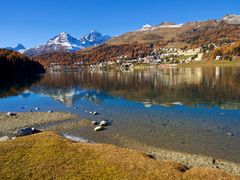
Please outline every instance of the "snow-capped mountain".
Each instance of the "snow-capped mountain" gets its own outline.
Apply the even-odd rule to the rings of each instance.
[[[63,32],[58,35],[50,39],[47,43],[48,46],[55,45],[57,46],[60,45],[65,49],[69,51],[74,51],[84,48],[82,45],[82,44],[78,39],[73,37],[67,33],[65,32]]]
[[[72,52],[89,47],[99,45],[103,43],[111,38],[110,36],[102,36],[100,32],[95,31],[91,31],[91,32],[83,36],[82,38],[78,39],[72,36],[65,32],[63,32],[47,41],[47,43],[42,45],[37,46],[29,49],[24,52],[26,55],[31,56],[47,53],[56,52]]]
[[[21,44],[17,44],[17,46],[13,47],[6,47],[6,49],[13,50],[21,53],[25,53],[23,52],[27,49]]]
[[[232,14],[230,14],[225,16],[222,18],[222,22],[223,21],[229,24],[238,25],[240,24],[240,15]]]
[[[102,34],[96,31],[91,31],[91,32],[82,37],[80,41],[81,41],[82,44],[86,47],[96,46],[101,44],[110,39],[111,37],[107,35],[104,36],[100,35]]]

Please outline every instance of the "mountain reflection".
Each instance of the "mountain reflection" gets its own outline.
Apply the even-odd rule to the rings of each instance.
[[[131,72],[111,71],[95,71],[97,72],[86,71],[75,73],[56,73],[46,74],[37,85],[31,88],[31,91],[51,96],[54,99],[65,103],[71,105],[76,101],[82,99],[88,100],[93,103],[100,104],[107,98],[112,96],[123,97],[128,100],[140,102],[144,103],[147,108],[154,104],[167,106],[184,104],[190,106],[197,106],[201,104],[209,106],[218,106],[223,109],[240,109],[240,67],[223,67],[199,68],[166,68],[162,69],[150,68],[147,70],[135,70]]]
[[[39,81],[41,78],[41,76],[20,75],[19,75],[15,75],[13,76],[9,76],[0,78],[0,98],[6,98],[4,97],[14,96],[18,95],[27,90],[35,83]]]

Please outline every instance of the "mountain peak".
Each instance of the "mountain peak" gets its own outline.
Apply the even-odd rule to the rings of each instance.
[[[19,45],[18,43],[15,47],[15,49],[21,50],[25,49],[24,50],[26,49],[24,45],[23,47],[23,45],[19,43]]]
[[[96,31],[97,30],[92,30],[92,31],[85,35],[84,36],[82,39],[85,41],[89,41],[92,42],[96,40],[103,35],[100,35],[102,34]]]
[[[62,32],[47,41],[47,43],[36,47],[31,48],[27,50],[26,50],[25,54],[32,56],[39,54],[49,53],[54,52],[63,52],[68,51],[66,52],[71,52],[83,49],[89,47],[99,45],[111,38],[110,36],[102,36],[98,31],[94,30],[93,30],[87,34],[80,39],[78,39],[72,36],[66,32]]]
[[[88,34],[87,34],[82,37],[81,40],[81,41],[86,47],[95,46],[103,43],[111,38],[110,36],[102,36],[102,34],[95,30],[90,31]]]
[[[63,46],[65,50],[66,49],[70,51],[74,51],[81,48],[82,46],[81,42],[76,38],[72,37],[72,36],[65,32],[61,32],[60,34],[50,39],[47,43],[49,45]]]
[[[27,49],[21,44],[19,43],[14,47],[7,47],[5,48],[11,50],[16,51],[22,53]]]
[[[62,32],[58,35],[61,36],[67,36],[70,35],[66,32]]]
[[[93,30],[89,32],[91,33],[89,34],[93,33],[100,34],[98,31],[94,30]]]

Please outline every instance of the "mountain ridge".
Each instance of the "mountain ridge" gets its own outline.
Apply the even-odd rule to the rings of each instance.
[[[66,32],[62,32],[59,34],[50,39],[44,44],[27,49],[24,53],[28,56],[32,56],[39,55],[47,53],[62,52],[73,52],[90,47],[99,45],[104,43],[112,37],[105,35],[104,36],[100,33],[94,30],[80,38],[79,39],[72,36]]]

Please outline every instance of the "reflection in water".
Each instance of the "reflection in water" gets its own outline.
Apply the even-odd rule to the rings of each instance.
[[[114,124],[105,131],[101,133],[95,133],[92,126],[88,127],[80,127],[76,122],[68,129],[58,129],[57,125],[49,125],[56,129],[60,133],[66,133],[72,136],[82,137],[96,142],[109,143],[121,145],[121,142],[115,137],[126,137],[148,145],[179,151],[208,155],[217,158],[226,158],[227,160],[240,162],[240,119],[240,97],[240,67],[218,67],[216,68],[174,68],[160,69],[152,68],[145,70],[135,70],[130,72],[112,71],[99,71],[95,72],[85,71],[77,73],[56,73],[43,75],[43,78],[28,89],[32,82],[25,80],[21,83],[11,82],[0,83],[5,86],[3,90],[1,86],[1,97],[19,94],[19,96],[3,98],[0,99],[0,112],[17,112],[21,111],[25,112],[38,106],[43,113],[48,110],[70,112],[78,115],[82,118],[96,121],[107,120],[113,120]],[[99,112],[97,116],[94,116],[88,112],[93,111]],[[229,133],[235,136],[228,136]]]
[[[41,76],[20,75],[19,75],[14,75],[16,76],[10,76],[2,78],[0,78],[0,98],[4,98],[10,96],[14,96],[18,95],[24,91],[30,88],[34,83],[38,82],[41,78]],[[30,93],[27,93],[27,92],[22,95],[24,96],[28,96],[26,95]]]
[[[99,71],[97,72],[85,71],[78,73],[66,73],[68,74],[59,73],[47,74],[37,85],[30,89],[35,92],[50,95],[53,99],[58,100],[66,104],[71,105],[76,101],[80,99],[85,99],[97,104],[103,102],[106,97],[113,96],[122,97],[130,100],[144,103],[145,107],[151,107],[152,104],[165,105],[163,106],[180,105],[197,106],[200,104],[210,106],[218,106],[223,109],[240,109],[240,91],[238,90],[240,86],[240,67],[226,67],[204,68],[197,67],[199,68],[171,68],[159,69],[137,70],[132,72],[110,71]]]

